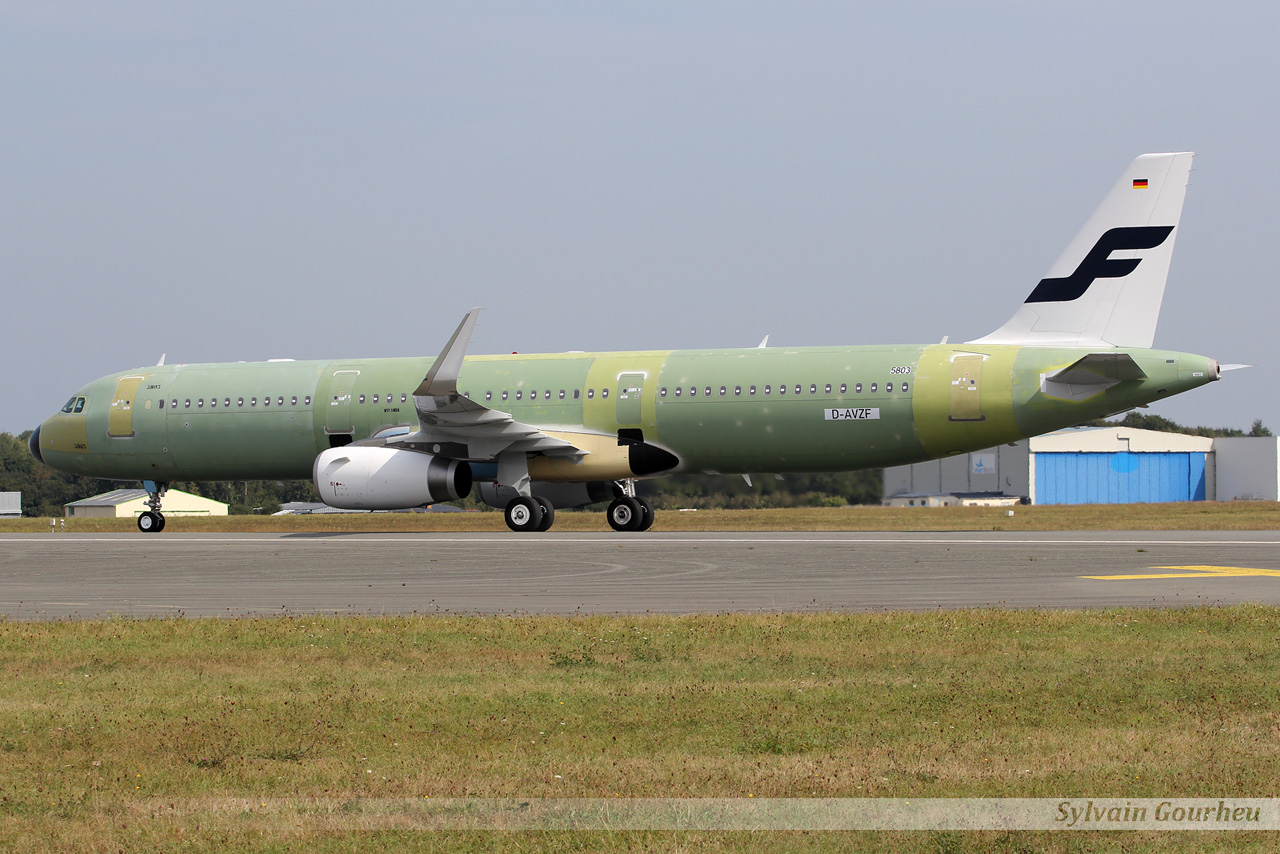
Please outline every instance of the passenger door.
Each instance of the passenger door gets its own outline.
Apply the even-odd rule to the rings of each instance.
[[[137,390],[145,377],[140,376],[122,377],[118,382],[109,410],[108,423],[108,435],[117,438],[131,437],[135,435],[132,417]]]

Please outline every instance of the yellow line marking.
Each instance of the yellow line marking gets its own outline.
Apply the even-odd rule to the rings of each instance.
[[[1269,576],[1280,577],[1280,570],[1274,570],[1251,568],[1195,565],[1193,566],[1174,566],[1152,567],[1154,569],[1182,570],[1177,573],[1096,576],[1081,576],[1081,578],[1104,580],[1128,580],[1182,578],[1213,578],[1259,576]]]

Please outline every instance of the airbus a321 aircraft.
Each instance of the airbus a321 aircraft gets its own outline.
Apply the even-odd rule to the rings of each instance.
[[[479,310],[469,311],[437,359],[401,358],[151,366],[113,374],[79,389],[30,439],[31,453],[58,470],[101,478],[143,481],[151,508],[137,519],[142,532],[164,530],[161,499],[173,480],[312,479],[323,500],[332,507],[364,510],[408,508],[465,497],[477,482],[482,500],[503,510],[514,531],[546,531],[556,509],[608,501],[607,522],[618,531],[646,530],[654,523],[654,508],[635,493],[635,480],[679,472],[742,474],[851,470],[904,464],[986,448],[1139,407],[1219,379],[1218,362],[1202,356],[1151,349],[1193,154],[1144,154],[1132,162],[1073,241],[1008,322],[985,337],[961,344],[805,347],[465,356]]]

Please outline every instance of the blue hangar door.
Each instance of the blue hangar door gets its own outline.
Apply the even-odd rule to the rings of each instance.
[[[1179,502],[1206,500],[1205,457],[1204,453],[1162,452],[1064,453],[1037,453],[1035,467],[1035,504],[1090,504]]]

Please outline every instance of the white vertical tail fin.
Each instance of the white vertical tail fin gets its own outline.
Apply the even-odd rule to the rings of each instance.
[[[1012,318],[995,332],[969,343],[1096,347],[1151,347],[1189,176],[1193,152],[1143,154],[1132,162],[1098,208]]]

